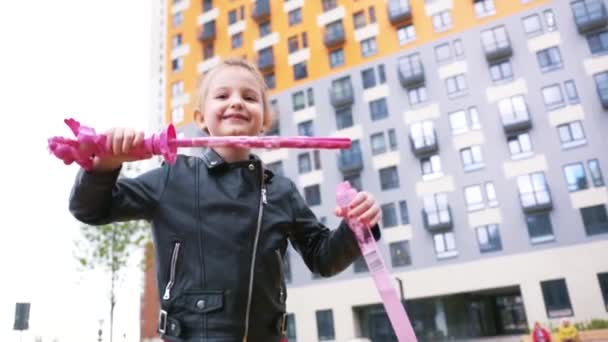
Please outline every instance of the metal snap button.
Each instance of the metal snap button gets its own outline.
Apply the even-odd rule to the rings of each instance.
[[[204,309],[206,304],[205,302],[206,301],[201,299],[196,302],[196,307],[199,309]]]
[[[255,168],[256,167],[252,164],[249,164],[249,170],[253,171]]]

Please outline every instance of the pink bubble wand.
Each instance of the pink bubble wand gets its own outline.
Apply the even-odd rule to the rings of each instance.
[[[171,124],[164,130],[145,139],[142,145],[131,150],[129,154],[136,158],[146,159],[154,155],[162,155],[166,162],[171,164],[175,163],[177,156],[177,148],[182,147],[214,147],[261,148],[269,149],[286,148],[342,149],[351,149],[352,141],[348,138],[320,137],[297,136],[293,137],[263,136],[264,137],[244,136],[209,137],[185,139],[177,139],[175,127]],[[68,165],[75,162],[86,170],[91,170],[94,156],[103,156],[111,153],[106,146],[107,135],[97,134],[93,128],[82,125],[74,119],[65,119],[64,121],[75,135],[76,139],[61,137],[52,137],[48,139],[48,147],[51,153]]]
[[[380,252],[378,251],[376,242],[370,231],[369,227],[355,220],[347,220],[349,226],[354,233],[358,244],[383,302],[384,307],[399,342],[417,342],[417,338],[404,308],[398,297],[396,290],[391,284],[391,279]],[[347,180],[337,186],[337,203],[344,214],[348,215],[348,205],[353,200],[357,193],[357,191],[351,187]]]

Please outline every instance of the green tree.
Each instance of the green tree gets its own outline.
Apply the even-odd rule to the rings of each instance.
[[[109,293],[110,301],[110,342],[112,342],[113,332],[113,322],[114,310],[116,303],[116,286],[121,277],[121,272],[127,264],[132,253],[137,250],[142,248],[145,242],[149,240],[149,231],[147,222],[141,221],[128,221],[124,222],[118,222],[100,226],[82,225],[81,232],[86,244],[87,248],[82,248],[82,244],[78,243],[77,258],[81,266],[90,269],[100,268],[109,273],[110,277],[110,289]]]

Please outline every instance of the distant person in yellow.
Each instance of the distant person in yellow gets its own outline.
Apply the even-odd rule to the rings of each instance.
[[[558,330],[557,337],[558,342],[578,342],[580,341],[579,337],[578,332],[575,326],[570,324],[570,322],[568,319],[564,319]]]

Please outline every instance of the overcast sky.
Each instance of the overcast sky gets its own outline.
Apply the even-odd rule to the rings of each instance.
[[[74,256],[74,240],[79,237],[79,225],[68,213],[67,200],[77,166],[66,166],[48,154],[45,141],[50,136],[71,134],[61,121],[68,116],[101,130],[117,125],[146,129],[149,106],[150,17],[149,0],[52,0],[32,0],[28,1],[1,1],[0,6],[0,109],[3,124],[0,134],[1,167],[0,266],[0,342],[19,341],[19,334],[12,330],[16,301],[31,302],[30,329],[23,336],[23,342],[33,341],[36,335],[42,336],[44,342],[52,342],[54,338],[61,342],[96,341],[99,318],[107,318],[108,302],[105,287],[108,278],[102,274],[78,272]],[[139,291],[142,276],[136,268],[130,271],[119,292],[114,341],[121,342],[125,333],[128,341],[139,341]]]

